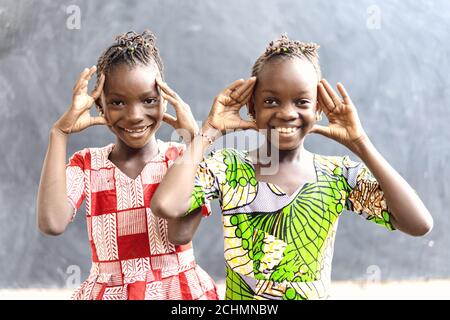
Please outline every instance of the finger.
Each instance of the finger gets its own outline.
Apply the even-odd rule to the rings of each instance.
[[[337,107],[341,102],[341,101],[340,97],[339,97],[331,86],[326,79],[322,79],[321,81],[329,96]]]
[[[252,121],[242,120],[241,120],[239,124],[239,127],[244,130],[258,130],[256,123]]]
[[[327,115],[331,112],[333,111],[336,106],[335,104],[324,87],[324,86],[321,82],[319,85],[319,96],[318,100],[321,105],[323,110]]]
[[[170,88],[167,84],[168,83],[163,82],[162,80],[160,81],[157,80],[158,85],[161,89],[162,91],[168,95],[172,96],[173,98],[181,100],[181,99],[175,91]]]
[[[161,94],[161,96],[171,104],[174,108],[177,113],[182,107],[183,109],[182,103],[177,99],[170,95],[169,95],[162,91]]]
[[[90,124],[91,126],[96,125],[106,125],[107,123],[106,119],[103,117],[91,117],[90,120]]]
[[[247,89],[242,95],[242,99],[240,99],[246,103],[249,99],[253,93],[254,89],[254,85],[253,85],[248,88]]]
[[[84,77],[86,80],[90,80],[90,79],[95,72],[97,71],[97,67],[96,66],[92,66]]]
[[[329,127],[315,124],[310,131],[310,133],[313,133],[320,134],[326,137],[330,137],[331,132]]]
[[[236,98],[232,98],[232,99],[234,103],[231,107],[237,108],[235,107],[241,108],[241,106],[245,105],[248,101],[251,96],[253,91],[253,87],[249,87],[242,95]]]
[[[235,81],[221,92],[225,93],[227,95],[229,95],[235,90],[245,82],[244,79],[239,79]]]
[[[88,70],[90,69],[86,68],[79,74],[79,76],[73,88],[73,92],[75,92],[80,86],[84,80],[85,75],[90,71]]]
[[[254,86],[248,86],[245,90],[238,95],[231,93],[233,94],[229,97],[238,104],[246,103],[251,95],[252,95],[254,88]]]
[[[344,101],[344,103],[348,104],[352,104],[351,98],[350,97],[348,93],[342,83],[338,83],[337,86],[337,88],[342,97]]]
[[[177,118],[167,113],[164,113],[163,118],[162,120],[170,125],[175,128],[177,128]]]
[[[237,108],[239,109],[246,105],[252,96],[253,89],[251,88],[243,94],[238,100],[232,100],[235,102],[234,105],[229,106],[232,108]]]
[[[91,96],[94,100],[98,99],[100,96],[103,90],[104,85],[105,81],[105,75],[102,73],[100,76],[99,80],[95,89],[92,91]]]
[[[249,90],[252,90],[256,82],[256,77],[253,77],[245,81],[241,86],[236,88],[229,96],[235,100],[236,100],[246,92]]]
[[[87,92],[88,82],[89,84],[88,80],[84,80],[81,84],[79,88],[78,89],[77,94],[85,93]]]
[[[83,81],[79,83],[77,87],[75,88],[73,92],[73,96],[79,95],[84,93],[87,89],[86,90],[88,83],[86,80],[83,80]]]

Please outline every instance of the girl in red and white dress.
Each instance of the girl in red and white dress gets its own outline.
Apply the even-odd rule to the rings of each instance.
[[[168,241],[169,233],[183,244],[183,237],[197,228],[202,216],[209,214],[209,208],[203,207],[191,218],[180,220],[176,219],[168,221],[154,216],[150,209],[151,198],[167,170],[173,162],[185,149],[184,145],[176,143],[166,143],[156,139],[155,134],[163,121],[182,131],[183,138],[188,142],[199,129],[188,106],[162,81],[163,65],[155,44],[155,37],[149,30],[142,33],[129,32],[118,36],[115,42],[100,57],[97,65],[82,72],[73,90],[73,100],[70,107],[51,129],[48,148],[42,171],[37,204],[38,223],[41,231],[51,235],[60,235],[73,219],[82,202],[86,202],[87,225],[92,254],[92,265],[89,277],[74,293],[73,299],[218,299],[216,287],[211,277],[196,264],[191,243],[181,246],[172,244]],[[69,135],[83,130],[93,125],[106,125],[117,137],[116,142],[102,148],[88,148],[75,153],[66,166],[66,150]],[[97,86],[89,96],[87,91],[88,81],[97,71]],[[168,100],[174,106],[177,118],[165,113]],[[90,109],[95,102],[100,116],[91,118]]]

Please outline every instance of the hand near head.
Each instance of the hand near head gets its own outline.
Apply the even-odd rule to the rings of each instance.
[[[69,134],[81,131],[91,126],[96,125],[106,124],[106,120],[102,117],[91,117],[90,112],[91,107],[100,96],[102,92],[105,79],[105,75],[101,74],[97,87],[89,95],[87,91],[89,80],[96,71],[96,67],[94,66],[89,69],[87,67],[80,75],[73,89],[72,103],[70,107],[59,120],[53,126],[65,134]]]
[[[342,83],[337,83],[337,88],[342,98],[336,94],[336,93],[327,81],[324,79],[318,84],[318,99],[319,109],[323,111],[328,119],[329,123],[328,126],[314,125],[314,126],[311,132],[321,134],[338,142],[346,146],[352,150],[355,143],[366,136],[358,116],[357,111]]]
[[[178,94],[167,85],[167,83],[163,82],[161,78],[157,77],[156,80],[157,84],[160,89],[160,93],[163,99],[169,102],[174,108],[176,113],[176,117],[164,112],[163,121],[167,123],[176,129],[185,142],[190,142],[193,137],[199,130],[198,126],[188,104],[185,103]]]
[[[256,125],[254,122],[243,120],[239,113],[240,109],[247,103],[251,96],[256,82],[256,77],[252,77],[246,80],[240,79],[234,82],[219,94],[215,99],[207,120],[207,124],[223,133],[227,130],[244,129],[242,130],[251,129],[257,129]]]

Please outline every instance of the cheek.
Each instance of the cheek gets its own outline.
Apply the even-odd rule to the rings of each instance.
[[[300,111],[301,116],[306,120],[309,122],[314,121],[315,119],[316,112],[315,108],[308,108],[308,109]]]
[[[104,117],[108,124],[109,125],[113,124],[115,121],[116,116],[114,111],[113,113],[109,108],[108,108],[104,108]]]
[[[254,113],[255,119],[258,126],[262,125],[263,126],[265,127],[267,122],[270,119],[271,115],[271,114],[267,109],[259,108],[254,111]]]
[[[156,128],[159,128],[161,125],[163,121],[164,111],[164,107],[161,103],[161,105],[148,110],[146,114],[147,114],[147,116],[155,122],[156,122]]]
[[[159,106],[152,111],[153,117],[159,122],[161,122],[163,118],[164,114],[167,110],[167,108],[164,104],[160,104],[160,106]]]

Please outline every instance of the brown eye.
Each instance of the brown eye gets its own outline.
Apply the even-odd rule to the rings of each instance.
[[[116,106],[123,106],[125,103],[122,101],[118,100],[114,100],[110,102],[111,105]]]
[[[267,98],[269,99],[265,99],[264,102],[265,105],[269,106],[273,107],[271,106],[276,106],[278,102],[275,99],[271,98]]]
[[[158,103],[158,99],[154,98],[148,98],[144,100],[144,103],[148,105],[153,105]]]
[[[311,103],[311,101],[307,99],[301,99],[297,101],[296,104],[297,106],[304,107],[308,107]]]

